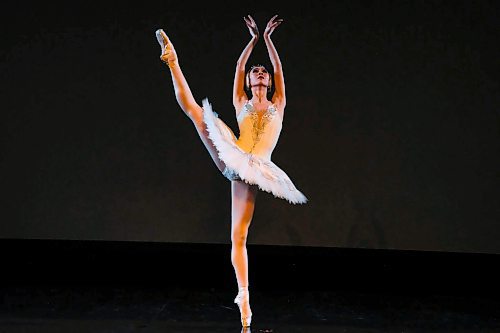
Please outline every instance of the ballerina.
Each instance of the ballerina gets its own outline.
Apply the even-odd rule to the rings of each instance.
[[[286,102],[284,78],[280,59],[270,36],[282,20],[274,16],[268,21],[263,36],[273,68],[274,79],[264,65],[254,65],[245,73],[246,63],[259,37],[259,31],[253,18],[249,15],[243,18],[252,38],[243,50],[237,62],[233,86],[233,101],[240,134],[238,138],[213,109],[207,99],[203,99],[203,108],[196,102],[181,69],[176,51],[171,41],[162,29],[156,30],[156,36],[162,50],[160,58],[169,67],[177,102],[180,107],[193,123],[202,141],[220,172],[231,182],[231,239],[232,243],[231,258],[238,285],[238,293],[234,301],[239,307],[242,326],[247,327],[251,326],[252,312],[250,306],[248,271],[248,260],[246,242],[255,207],[255,201],[259,189],[271,193],[276,197],[284,199],[293,204],[304,204],[309,200],[295,186],[286,173],[270,160],[281,131]],[[274,94],[270,93],[274,81]],[[273,95],[270,100],[267,95]]]

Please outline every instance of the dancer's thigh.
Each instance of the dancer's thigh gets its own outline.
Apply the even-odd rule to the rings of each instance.
[[[257,185],[251,185],[239,180],[231,181],[232,211],[232,228],[248,227],[250,224],[253,216],[258,189]]]
[[[205,123],[203,120],[201,115],[191,116],[191,119],[196,129],[199,136],[209,153],[220,172],[223,172],[226,166],[224,162],[218,157],[218,153],[212,141],[208,136],[208,131]]]

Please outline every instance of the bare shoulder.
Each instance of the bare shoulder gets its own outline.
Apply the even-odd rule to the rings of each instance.
[[[233,103],[234,109],[235,107],[236,116],[238,116],[246,102],[247,102],[247,100],[246,98],[242,98],[240,99],[234,100]]]
[[[285,105],[286,107],[286,101],[283,99],[275,98],[277,99],[273,99],[272,102],[275,106],[277,110],[277,111],[281,117],[282,120],[284,116]]]

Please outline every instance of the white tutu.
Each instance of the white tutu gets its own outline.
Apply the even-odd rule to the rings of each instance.
[[[284,199],[293,204],[301,203],[305,203],[309,200],[294,185],[286,173],[269,159],[250,153],[245,152],[236,143],[237,139],[231,129],[219,118],[217,113],[213,111],[211,106],[207,99],[203,99],[203,119],[206,124],[209,136],[217,150],[219,158],[226,164],[226,168],[223,173],[228,179],[240,179],[249,184],[256,184],[262,190],[273,194],[275,197]]]

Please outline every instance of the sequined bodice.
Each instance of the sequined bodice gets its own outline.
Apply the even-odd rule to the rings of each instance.
[[[281,116],[279,114],[274,104],[272,104],[260,115],[254,107],[251,101],[247,101],[238,115],[237,119],[240,133],[237,143],[244,151],[271,159],[271,156],[274,149],[279,138],[282,126]]]

